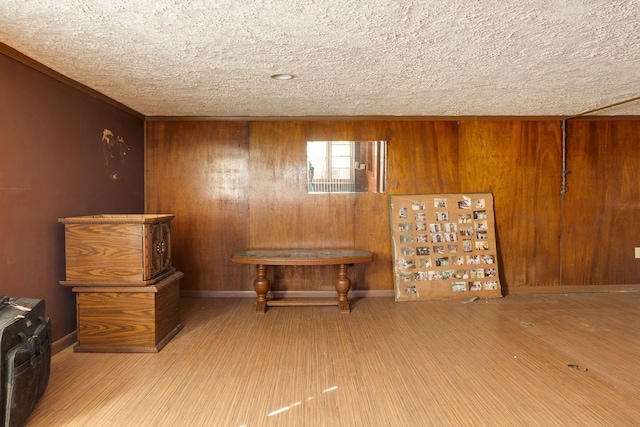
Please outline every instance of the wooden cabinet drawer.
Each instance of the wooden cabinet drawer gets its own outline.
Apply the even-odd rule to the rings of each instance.
[[[94,287],[82,286],[72,288],[76,295],[78,344],[73,349],[77,352],[158,352],[181,330],[179,301],[180,297],[179,279],[183,277],[182,272],[177,272],[154,285],[143,287]]]
[[[61,284],[71,286],[143,286],[153,284],[176,271],[172,266],[170,225],[173,215],[102,215],[62,218],[58,220],[65,225],[65,249],[66,279]]]

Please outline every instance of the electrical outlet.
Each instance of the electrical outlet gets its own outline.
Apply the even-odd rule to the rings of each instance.
[[[640,247],[635,247],[635,258],[640,258]]]

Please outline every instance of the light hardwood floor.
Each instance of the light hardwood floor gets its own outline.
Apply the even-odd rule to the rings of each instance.
[[[297,426],[640,426],[640,293],[616,293],[552,295],[516,295],[464,304],[460,301],[396,303],[391,298],[366,298],[353,301],[351,314],[340,314],[336,307],[272,307],[263,315],[255,314],[253,299],[181,299],[183,329],[159,354],[101,354],[73,353],[71,346],[53,357],[49,387],[25,426]]]

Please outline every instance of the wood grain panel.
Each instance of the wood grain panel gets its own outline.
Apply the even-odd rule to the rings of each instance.
[[[567,128],[567,162],[570,173],[567,177],[568,189],[565,200],[562,245],[562,280],[564,285],[619,284],[635,284],[640,282],[640,262],[634,258],[634,247],[640,247],[640,236],[636,229],[640,215],[640,150],[638,142],[640,123],[636,121],[569,121]]]
[[[446,192],[450,193],[459,191],[458,178],[458,122],[390,122],[386,125],[391,127],[388,158],[388,194],[417,194]]]
[[[170,283],[164,288],[155,294],[155,343],[161,343],[165,338],[169,337],[180,322],[180,283],[178,279]]]
[[[249,208],[248,200],[249,168],[249,152],[246,123],[242,122],[147,122],[146,167],[146,212],[170,212],[176,216],[172,224],[172,253],[174,266],[185,274],[182,284],[182,289],[201,290],[252,290],[249,271],[230,262],[231,254],[247,247]]]
[[[65,246],[66,280],[60,284],[73,286],[82,285],[105,286],[144,286],[157,282],[172,273],[170,230],[171,215],[93,215],[58,219],[65,225]]]
[[[77,297],[79,347],[85,347],[99,346],[104,347],[146,347],[155,345],[154,298],[154,293],[109,291],[109,292],[94,293],[78,292]]]
[[[460,186],[466,192],[493,192],[496,228],[503,287],[532,286],[551,286],[559,284],[560,192],[562,164],[561,159],[561,123],[554,121],[499,121],[473,122],[460,122],[460,153],[458,161],[460,169]]]
[[[373,263],[352,267],[353,289],[392,289],[388,202],[389,194],[493,192],[503,287],[558,286],[563,271],[563,284],[639,283],[640,275],[632,259],[633,247],[640,245],[627,230],[637,216],[638,148],[633,139],[638,130],[633,122],[574,122],[569,141],[571,173],[563,220],[561,191],[562,153],[560,120],[415,121],[268,120],[248,122],[147,122],[147,211],[176,214],[172,227],[174,266],[185,273],[183,290],[252,290],[253,268],[230,263],[230,254],[242,249],[289,248],[357,248],[374,252]],[[388,140],[388,194],[306,194],[306,140],[365,140]],[[333,268],[280,267],[269,274],[276,290],[332,290]]]
[[[65,224],[65,245],[66,277],[67,281],[112,281],[116,280],[125,281],[145,281],[145,259],[143,251],[143,231],[142,226],[133,224]]]
[[[307,141],[317,139],[320,133],[327,140],[335,139],[336,132],[317,132],[313,122],[253,122],[251,126],[251,140],[249,152],[251,181],[250,188],[250,222],[248,240],[250,249],[317,248],[353,248],[354,224],[354,194],[307,194],[307,172],[306,149]],[[332,290],[335,269],[331,267],[276,267],[272,290],[306,290],[311,289]]]
[[[354,242],[357,247],[361,247],[374,252],[375,256],[371,264],[354,266],[360,280],[359,289],[381,290],[393,288],[389,208],[388,195],[393,194],[408,194],[440,192],[455,188],[457,169],[452,166],[450,159],[457,157],[457,122],[378,122],[364,124],[374,127],[379,139],[388,139],[388,169],[387,184],[388,192],[384,194],[359,194],[356,199],[355,212],[357,220]]]
[[[184,276],[180,271],[155,285],[140,287],[123,287],[115,288],[80,286],[72,289],[76,294],[78,344],[74,350],[80,352],[158,352],[182,327],[180,320],[180,279]]]

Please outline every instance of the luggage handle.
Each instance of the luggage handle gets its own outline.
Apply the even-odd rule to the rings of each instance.
[[[27,312],[32,311],[32,309],[33,308],[22,305],[16,303],[12,301],[9,301],[8,303],[9,305],[22,311],[26,311]]]
[[[25,346],[29,352],[29,365],[34,366],[37,364],[41,363],[42,358],[42,354],[40,351],[41,346],[40,339],[36,334],[29,339],[24,332],[19,332],[17,335],[21,338],[22,342],[21,344]],[[35,343],[37,337],[38,344],[38,352],[36,355]]]

